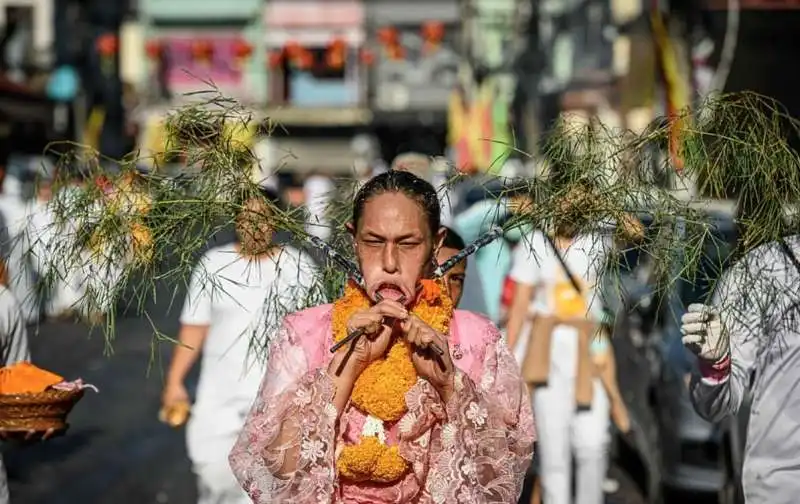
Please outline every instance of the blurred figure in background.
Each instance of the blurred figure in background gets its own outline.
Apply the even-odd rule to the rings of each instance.
[[[515,287],[507,328],[508,342],[531,382],[526,356],[541,338],[550,344],[539,344],[536,352],[542,358],[529,366],[537,366],[535,374],[544,376],[535,385],[534,409],[541,435],[539,439],[540,473],[544,501],[550,504],[601,504],[603,500],[603,484],[606,472],[609,440],[609,405],[607,396],[600,383],[589,371],[590,335],[569,323],[569,319],[582,319],[588,311],[592,320],[599,322],[601,314],[594,291],[608,244],[599,236],[578,236],[571,228],[559,227],[552,239],[538,230],[522,241],[515,252],[511,274]],[[572,454],[576,458],[576,499],[572,500]],[[563,319],[565,323],[545,324],[548,317]],[[537,334],[543,324],[546,334]],[[572,285],[570,277],[574,278],[579,287]],[[589,391],[579,385],[584,386],[588,378]],[[567,272],[561,261],[569,267]]]
[[[70,245],[79,232],[77,223],[66,219],[59,221],[55,208],[60,202],[55,200],[56,197],[63,198],[75,194],[76,187],[81,183],[75,179],[69,188],[64,188],[57,195],[54,188],[56,178],[55,167],[44,165],[39,170],[39,177],[36,184],[35,198],[31,205],[30,216],[25,229],[30,245],[31,259],[38,282],[46,287],[45,298],[45,315],[49,317],[69,316],[78,305],[81,299],[81,259],[76,255],[78,251]]]
[[[355,155],[354,172],[356,178],[360,181],[359,185],[369,179],[381,173],[385,172],[388,168],[381,157],[381,151],[380,146],[377,141],[373,136],[366,134],[359,134],[354,137],[351,143],[351,149]]]
[[[200,504],[245,504],[251,502],[235,479],[228,463],[228,456],[256,395],[266,366],[266,336],[272,333],[283,315],[305,307],[304,301],[310,302],[315,267],[306,256],[293,247],[275,245],[269,219],[272,210],[266,200],[275,202],[277,197],[264,189],[262,196],[246,198],[236,222],[237,243],[209,249],[195,267],[181,316],[180,345],[175,347],[162,398],[162,417],[175,426],[182,424],[188,411],[189,396],[185,386],[185,378],[202,352],[201,374],[186,433],[188,451],[198,483]]]
[[[468,260],[464,258],[444,275],[444,280],[451,298],[455,307],[458,308],[464,292],[465,283],[467,275],[467,268]],[[465,248],[465,244],[461,237],[452,229],[445,227],[445,236],[437,254],[437,261],[440,265],[449,259]]]
[[[307,212],[306,225],[306,232],[323,240],[327,240],[331,234],[331,224],[326,214],[328,208],[328,204],[335,188],[333,181],[331,178],[319,173],[312,173],[305,180],[303,184],[303,190],[305,203]]]
[[[630,429],[630,421],[616,381],[616,366],[609,340],[608,317],[604,310],[602,296],[598,289],[608,256],[614,244],[610,233],[598,231],[579,233],[580,213],[584,211],[581,199],[590,195],[580,192],[566,196],[563,215],[550,235],[536,230],[523,240],[515,251],[510,277],[514,284],[514,292],[508,318],[507,331],[508,343],[521,363],[523,376],[534,390],[533,404],[541,434],[539,439],[540,471],[543,500],[549,504],[599,504],[603,502],[608,462],[609,432],[611,417],[622,433]],[[641,230],[628,220],[622,223],[628,236],[635,238]],[[572,499],[572,456],[576,459],[576,498]]]
[[[487,245],[474,254],[474,261],[481,286],[479,291],[483,293],[483,309],[479,311],[485,315],[496,324],[500,323],[502,294],[506,273],[511,269],[511,243],[517,243],[530,228],[524,226],[507,231],[503,239],[499,239]],[[524,182],[518,186],[499,191],[503,193],[499,198],[489,197],[475,203],[463,212],[454,217],[453,229],[467,242],[471,242],[497,225],[501,225],[511,216],[525,207],[527,201],[528,187]],[[469,310],[478,310],[478,306],[469,306]]]
[[[28,210],[21,196],[21,186],[18,180],[13,180],[7,186],[6,169],[7,156],[0,154],[0,219],[4,228],[1,260],[5,260],[8,280],[7,287],[14,295],[20,304],[24,319],[28,323],[36,322],[39,318],[39,306],[30,258],[27,252],[30,247],[27,240],[26,225]]]
[[[455,196],[448,183],[448,165],[445,158],[431,158],[424,154],[409,152],[397,156],[392,163],[391,170],[397,170],[408,171],[431,183],[437,191],[439,197],[441,213],[440,217],[442,225],[447,226],[453,225],[453,209],[457,202]]]
[[[0,259],[0,269],[3,273],[0,283],[0,367],[8,366],[18,362],[30,360],[27,335],[25,322],[16,299],[5,283],[6,279],[4,274],[6,269],[5,264]],[[5,467],[0,456],[0,504],[6,504],[10,503]],[[0,440],[6,434],[0,429]]]

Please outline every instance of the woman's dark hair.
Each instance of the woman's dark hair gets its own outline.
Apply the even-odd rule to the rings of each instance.
[[[376,196],[387,193],[401,193],[414,200],[420,207],[426,216],[432,236],[440,229],[440,206],[438,196],[433,186],[428,182],[409,172],[403,171],[390,170],[372,178],[363,185],[356,195],[353,208],[353,225],[357,227],[363,213],[367,201]]]
[[[444,239],[442,243],[442,247],[450,249],[459,250],[459,251],[465,248],[465,243],[462,237],[456,232],[452,229],[448,227],[444,227],[445,233]]]

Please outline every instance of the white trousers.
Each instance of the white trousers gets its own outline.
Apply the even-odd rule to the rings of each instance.
[[[607,472],[610,422],[609,403],[605,390],[599,380],[595,380],[592,406],[588,411],[577,411],[575,400],[575,383],[577,366],[578,335],[576,329],[560,326],[555,329],[551,346],[551,356],[550,373],[547,386],[536,389],[533,399],[535,418],[537,426],[541,481],[544,503],[553,504],[602,504],[604,500],[603,485]],[[576,493],[574,502],[572,498],[572,468],[573,456],[576,464]],[[515,348],[518,358],[524,356],[523,352]]]
[[[225,454],[225,460],[219,463],[199,464],[194,464],[193,470],[197,478],[198,490],[198,504],[252,504],[250,498],[244,491],[234,476],[227,460],[227,454]]]
[[[251,501],[235,477],[228,461],[228,456],[235,443],[250,406],[224,404],[223,398],[208,398],[208,390],[204,388],[204,380],[214,377],[202,374],[198,390],[198,400],[195,404],[186,429],[187,450],[197,482],[198,490],[198,504],[250,504]],[[203,406],[209,399],[212,406],[207,408]]]

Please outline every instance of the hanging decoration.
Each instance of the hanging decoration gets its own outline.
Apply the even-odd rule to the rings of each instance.
[[[149,40],[146,44],[145,49],[147,55],[149,59],[154,61],[160,59],[163,53],[163,48],[161,42],[158,40]]]
[[[428,21],[422,25],[422,36],[424,41],[423,50],[422,48],[423,54],[428,55],[435,53],[439,48],[444,38],[445,28],[444,23],[437,21]]]
[[[399,44],[399,34],[397,29],[392,27],[383,27],[378,30],[377,35],[379,41],[382,45],[387,47]]]
[[[304,70],[310,70],[314,66],[315,60],[313,53],[307,49],[303,48],[297,59],[296,64],[297,68]]]
[[[114,73],[116,69],[116,61],[119,48],[119,42],[118,37],[113,33],[109,32],[101,35],[96,39],[96,48],[100,57],[100,64],[102,73],[107,76]]]
[[[270,68],[274,69],[278,68],[283,64],[284,58],[284,51],[278,50],[274,50],[269,52],[268,57],[268,63]]]
[[[314,57],[313,53],[293,40],[286,45],[285,54],[290,64],[297,69],[307,70],[314,66]]]
[[[386,55],[390,60],[395,61],[399,61],[405,59],[406,55],[405,48],[399,45],[395,45],[387,48]]]
[[[339,70],[343,68],[346,62],[347,52],[347,47],[345,41],[341,39],[336,39],[328,45],[326,53],[326,63],[328,67],[337,70]]]
[[[233,54],[235,59],[236,66],[241,67],[245,62],[251,56],[253,52],[253,48],[251,44],[246,40],[242,39],[237,39],[234,43],[232,49]]]
[[[393,27],[381,27],[377,33],[377,37],[384,50],[385,57],[391,60],[401,60],[405,58],[405,51],[400,42],[400,35],[398,30]]]
[[[688,126],[682,123],[687,120],[683,111],[690,105],[691,93],[687,82],[681,77],[678,58],[669,35],[665,20],[660,10],[656,9],[651,13],[651,24],[654,36],[657,61],[661,71],[661,77],[666,93],[666,101],[667,115],[670,124],[669,135],[669,150],[671,163],[680,176],[684,168],[684,162],[680,147],[680,138],[681,131]]]
[[[209,65],[212,61],[214,50],[213,44],[207,40],[196,40],[192,42],[191,49],[193,59],[197,62],[201,64]]]

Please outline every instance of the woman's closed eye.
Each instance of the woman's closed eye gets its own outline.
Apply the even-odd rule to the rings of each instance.
[[[398,244],[402,248],[413,248],[417,247],[422,244],[421,243],[421,242],[415,240],[413,241],[403,241]]]

